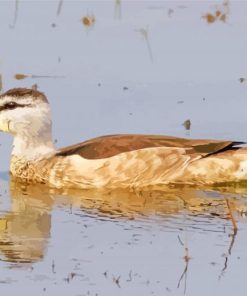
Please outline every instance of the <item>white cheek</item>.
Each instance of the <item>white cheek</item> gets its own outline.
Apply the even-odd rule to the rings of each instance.
[[[17,111],[19,110],[4,110],[6,111],[2,111],[2,113],[0,116],[0,129],[6,132],[14,133],[16,132],[18,127],[21,128],[26,127],[28,123],[25,119],[25,114],[22,112]]]
[[[25,114],[18,114],[20,113],[16,110],[4,110],[6,111],[2,111],[0,115],[0,130],[4,132],[8,132],[12,134],[14,134],[21,130],[25,129],[29,125],[29,121],[25,120]]]
[[[51,117],[50,113],[49,104],[40,102],[36,106],[34,105],[30,106],[18,107],[16,109],[8,110],[3,110],[0,114],[0,130],[2,131],[9,132],[13,134],[21,134],[25,133],[25,134],[29,133],[35,135],[41,133],[45,130],[47,126],[50,126],[51,122]],[[23,103],[29,103],[26,101],[24,102],[20,102]]]

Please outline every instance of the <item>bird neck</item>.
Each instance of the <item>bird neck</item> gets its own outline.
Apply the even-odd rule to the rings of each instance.
[[[50,129],[37,133],[24,132],[20,135],[15,135],[13,143],[13,147],[11,156],[13,157],[22,158],[28,160],[33,160],[42,158],[46,156],[55,152],[56,150],[53,143],[52,138],[52,134]]]

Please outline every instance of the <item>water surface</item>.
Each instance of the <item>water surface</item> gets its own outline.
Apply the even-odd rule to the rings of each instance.
[[[245,236],[247,205],[245,196],[247,191],[241,187],[221,188],[217,190],[199,190],[192,188],[163,188],[137,192],[121,191],[80,191],[60,192],[41,186],[25,185],[10,181],[10,186],[2,196],[0,226],[1,290],[6,291],[17,291],[41,293],[58,293],[74,295],[116,295],[132,294],[157,295],[166,294],[176,295],[217,292],[222,293],[227,285],[230,294],[234,288],[228,283],[229,279],[236,281],[235,276],[243,266],[246,259],[245,244]],[[238,230],[234,230],[231,214],[237,223]]]
[[[247,73],[246,1],[226,1],[227,5],[220,1],[13,1],[0,2],[0,70],[2,91],[15,87],[29,87],[35,84],[48,96],[52,108],[54,142],[60,147],[100,135],[123,133],[140,133],[163,134],[192,138],[228,139],[246,141]],[[26,186],[9,179],[8,170],[12,138],[8,135],[0,134],[0,292],[6,295],[113,295],[233,295],[246,295],[247,235],[246,212],[246,185],[216,188],[162,188],[136,192],[120,191],[109,192],[101,191],[61,192],[40,186]],[[218,10],[225,14],[225,19],[212,19]],[[86,17],[95,20],[88,26],[82,20]],[[183,123],[188,119],[192,123],[187,131]]]

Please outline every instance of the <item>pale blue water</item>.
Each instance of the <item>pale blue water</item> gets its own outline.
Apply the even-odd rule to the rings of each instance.
[[[14,87],[29,87],[36,83],[41,91],[45,92],[51,102],[54,124],[54,136],[59,147],[103,134],[132,133],[169,134],[183,137],[246,140],[247,81],[240,83],[239,78],[247,78],[246,1],[229,1],[230,12],[226,23],[219,22],[208,24],[202,16],[215,11],[215,5],[222,7],[222,1],[121,1],[121,19],[118,14],[120,8],[115,1],[63,1],[59,16],[57,12],[59,1],[19,1],[17,15],[15,21],[15,1],[0,1],[0,70],[4,90]],[[246,188],[226,189],[224,193],[183,189],[162,193],[152,192],[140,194],[114,193],[71,193],[64,196],[40,187],[23,188],[15,183],[10,186],[8,171],[11,146],[11,136],[0,134],[0,291],[6,295],[56,295],[177,295],[231,295],[237,291],[237,295],[246,295],[245,275],[247,258],[246,249]],[[13,75],[17,74],[63,76],[62,78],[28,78],[17,81]],[[226,199],[230,201],[231,209],[238,226],[238,232],[234,236]],[[85,15],[95,16],[95,25],[87,29],[80,20]],[[192,120],[191,130],[187,132],[182,124],[187,119]],[[148,45],[141,31],[148,30]],[[182,277],[186,264],[185,255],[189,257],[187,270]]]

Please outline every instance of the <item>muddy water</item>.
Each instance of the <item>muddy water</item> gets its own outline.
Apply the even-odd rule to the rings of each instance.
[[[166,134],[192,138],[208,138],[246,140],[247,74],[246,2],[240,1],[221,2],[191,1],[18,1],[1,1],[0,6],[0,85],[3,91],[13,87],[29,87],[35,84],[47,94],[51,104],[53,116],[54,142],[60,147],[103,134],[132,133]],[[25,186],[11,181],[7,173],[12,140],[9,135],[0,134],[0,292],[6,295],[125,295],[228,295],[246,295],[247,226],[246,221],[247,186],[212,188],[162,188],[141,192],[95,192],[58,192],[41,186]]]

